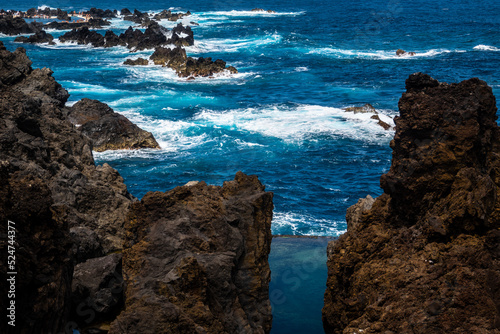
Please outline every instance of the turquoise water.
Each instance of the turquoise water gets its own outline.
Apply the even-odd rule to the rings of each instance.
[[[390,166],[391,152],[389,145],[394,131],[385,131],[366,115],[344,113],[341,108],[371,103],[385,121],[397,114],[397,104],[409,74],[419,71],[425,72],[442,81],[455,82],[476,76],[488,82],[498,96],[500,89],[500,0],[475,2],[467,0],[449,2],[424,0],[406,1],[363,1],[359,0],[319,1],[302,0],[230,1],[146,1],[99,1],[99,8],[152,10],[171,9],[193,12],[193,16],[186,19],[201,24],[193,28],[196,44],[186,50],[190,56],[220,58],[240,70],[237,75],[190,81],[177,78],[172,71],[151,66],[139,68],[121,65],[126,58],[148,57],[153,51],[132,54],[125,48],[100,49],[59,43],[54,46],[24,45],[35,67],[51,67],[55,77],[71,93],[70,104],[84,97],[99,99],[155,135],[162,150],[120,151],[94,154],[98,163],[108,162],[121,173],[131,193],[140,198],[149,190],[164,191],[192,180],[201,180],[220,185],[224,180],[232,179],[238,170],[257,175],[275,196],[275,209],[272,229],[274,234],[319,235],[337,236],[346,230],[345,211],[361,197],[380,195],[379,178]],[[16,0],[0,2],[0,7],[22,9],[44,5],[71,10],[87,9],[96,4],[89,2]],[[127,28],[129,24],[115,19],[111,28],[118,33]],[[413,57],[397,57],[394,52],[399,48],[418,53]],[[10,51],[19,46],[12,37],[1,36]],[[254,7],[276,10],[276,15],[250,12]],[[272,333],[286,333],[285,324],[276,322]],[[272,270],[279,267],[271,255]],[[303,319],[317,326],[318,319]],[[167,27],[173,27],[174,23],[162,22]],[[64,32],[51,32],[56,38]]]

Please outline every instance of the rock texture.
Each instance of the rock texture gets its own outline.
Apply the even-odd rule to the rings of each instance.
[[[165,193],[156,192],[146,194],[140,203],[133,204],[126,227],[127,235],[123,253],[123,270],[126,286],[126,308],[111,325],[110,333],[268,333],[271,327],[271,309],[268,297],[268,285],[270,278],[270,270],[267,260],[271,245],[272,193],[266,192],[256,176],[248,176],[239,172],[233,181],[225,182],[223,187],[209,186],[202,182],[194,182]]]
[[[67,108],[67,117],[69,121],[78,126],[78,130],[92,140],[94,150],[99,151],[123,149],[156,148],[160,148],[152,134],[141,129],[130,121],[124,116],[115,112],[107,105],[99,101],[84,98],[69,108]]]
[[[185,27],[180,24],[170,31],[157,23],[157,22],[153,21],[147,24],[147,28],[144,33],[140,30],[130,27],[123,33],[118,36],[111,30],[106,31],[104,36],[90,29],[86,25],[80,28],[76,28],[66,33],[59,38],[61,42],[75,42],[79,44],[89,44],[95,47],[106,47],[125,46],[133,51],[138,51],[148,49],[153,49],[157,47],[166,45],[187,46],[194,45],[194,40],[193,33],[190,27]]]
[[[13,35],[35,33],[42,29],[43,24],[39,23],[26,23],[24,19],[20,17],[13,18],[12,16],[0,16],[0,33],[8,35]]]
[[[356,223],[352,220],[347,233],[328,246],[328,277],[323,316],[325,333],[500,333],[500,196],[500,133],[496,121],[496,102],[491,90],[484,81],[472,79],[456,84],[441,83],[424,74],[418,73],[410,76],[406,82],[406,90],[399,102],[400,116],[396,118],[396,134],[391,144],[393,155],[390,171],[380,178],[384,193],[364,212]]]
[[[53,43],[53,39],[54,39],[52,35],[47,33],[43,30],[36,32],[35,34],[28,37],[22,36],[17,37],[14,41],[16,42],[25,43],[46,43],[50,45],[55,45],[54,41]]]
[[[226,62],[219,59],[213,62],[211,57],[205,58],[201,57],[196,59],[187,56],[186,52],[183,48],[179,47],[172,49],[160,47],[155,50],[155,51],[150,58],[154,63],[156,65],[162,65],[171,68],[176,71],[177,75],[181,77],[191,78],[198,77],[210,77],[218,73],[228,72],[233,74],[239,72],[232,66],[226,67]]]
[[[16,269],[18,273],[16,280],[16,331],[29,334],[35,329],[41,333],[59,333],[64,331],[69,315],[69,300],[74,259],[85,260],[85,256],[100,256],[122,248],[124,237],[123,227],[128,210],[134,199],[128,192],[119,174],[108,165],[95,167],[92,155],[92,143],[66,119],[63,107],[69,95],[52,77],[52,72],[47,68],[33,70],[24,49],[20,48],[13,52],[9,51],[0,43],[0,218],[0,250],[6,255],[7,220],[14,221],[16,229]],[[6,257],[1,257],[0,262],[2,277],[6,274]],[[0,332],[7,333],[7,321],[1,321]],[[0,307],[6,311],[7,298],[2,298]],[[6,280],[2,279],[0,289],[7,291]],[[75,256],[72,251],[86,250]]]

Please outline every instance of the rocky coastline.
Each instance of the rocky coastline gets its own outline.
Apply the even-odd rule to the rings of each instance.
[[[28,37],[22,36],[16,37],[15,42],[24,43],[55,45],[53,36],[43,29],[54,29],[59,30],[72,29],[59,37],[60,42],[108,48],[119,46],[125,46],[133,52],[151,49],[155,50],[150,59],[153,64],[173,69],[179,77],[192,80],[198,77],[212,77],[216,74],[226,73],[231,74],[239,73],[233,66],[227,66],[223,60],[218,59],[214,61],[209,57],[203,57],[197,58],[187,57],[184,47],[194,45],[194,35],[190,26],[185,26],[181,23],[170,30],[157,23],[161,20],[177,21],[191,15],[189,11],[185,13],[173,13],[169,10],[164,10],[157,13],[147,13],[136,10],[132,12],[124,7],[120,12],[95,8],[92,8],[88,11],[70,14],[85,17],[85,20],[74,22],[65,21],[61,22],[55,21],[45,24],[38,22],[27,23],[23,18],[46,17],[46,11],[31,9],[26,12],[4,12],[0,17],[0,32],[9,35],[34,34]],[[110,25],[109,18],[119,18],[132,22],[146,28],[144,32],[131,26],[118,36],[113,30],[107,30],[103,35],[93,30],[103,28]],[[143,58],[125,60],[123,64],[131,66],[149,65],[150,62]],[[66,17],[68,13],[57,9],[51,14],[58,13],[54,18]],[[253,11],[262,11],[257,8]]]
[[[441,83],[427,75],[416,73],[406,79],[406,90],[399,102],[400,116],[396,117],[396,133],[391,145],[393,156],[390,170],[380,178],[384,194],[375,199],[368,196],[349,209],[346,216],[348,227],[347,233],[328,245],[328,277],[323,316],[325,333],[498,333],[500,326],[500,293],[500,261],[499,176],[500,132],[496,122],[496,102],[490,87],[483,81],[472,79],[456,84]]]
[[[104,149],[123,149],[120,143],[135,140],[141,144],[127,144],[128,148],[157,146],[153,137],[99,101],[84,99],[70,107],[64,106],[70,94],[52,76],[50,69],[33,69],[23,47],[11,52],[0,42],[0,175],[0,220],[14,222],[17,235],[17,264],[16,289],[21,292],[16,297],[16,328],[3,321],[0,326],[1,333],[70,333],[77,328],[82,334],[99,333],[123,333],[124,328],[133,332],[154,333],[202,332],[213,333],[269,333],[272,319],[268,293],[270,274],[268,259],[271,243],[272,193],[266,191],[256,176],[248,176],[240,172],[221,187],[207,185],[203,182],[193,182],[165,193],[148,193],[140,202],[129,193],[119,173],[107,164],[95,166],[92,149],[99,149],[104,140]],[[0,226],[0,250],[7,252],[7,223]],[[158,260],[163,263],[164,278],[157,279]],[[6,257],[0,260],[2,277],[7,275]],[[3,291],[8,291],[8,282],[5,278],[0,284]],[[1,308],[8,311],[8,299],[2,298]],[[147,301],[140,297],[145,294],[151,295]],[[149,265],[137,267],[137,262]],[[135,138],[124,138],[124,133]]]

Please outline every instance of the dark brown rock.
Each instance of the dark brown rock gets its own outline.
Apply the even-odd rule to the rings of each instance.
[[[165,193],[147,193],[139,204],[133,205],[126,228],[127,234],[123,256],[123,271],[126,282],[126,308],[111,325],[110,333],[269,333],[271,326],[271,309],[268,297],[268,287],[270,272],[267,260],[271,245],[272,193],[266,192],[256,176],[247,176],[239,171],[233,181],[225,182],[223,187],[209,186],[201,182],[179,187]]]
[[[367,103],[366,104],[360,107],[347,107],[343,109],[344,111],[348,112],[352,112],[356,114],[359,113],[370,113],[377,114],[377,112],[376,110],[371,104]]]
[[[177,74],[181,77],[192,78],[200,76],[201,77],[209,77],[222,72],[227,71],[230,73],[239,73],[233,66],[226,67],[226,63],[219,59],[212,61],[211,57],[205,58],[201,57],[197,59],[191,57],[187,57],[185,50],[181,47],[177,47],[173,49],[159,47],[156,50],[150,58],[155,64],[169,67],[176,71]]]
[[[94,150],[99,151],[123,149],[156,148],[160,148],[158,144],[151,133],[143,130],[131,122],[124,116],[115,112],[107,105],[96,100],[85,99],[78,102],[72,107],[68,109],[67,118],[74,124],[79,126],[78,129],[85,135],[92,140]]]
[[[90,259],[75,266],[73,275],[71,299],[73,307],[73,313],[71,318],[79,324],[79,328],[89,329],[93,327],[97,327],[104,322],[109,322],[115,319],[118,313],[123,306],[123,289],[124,291],[122,272],[122,255],[114,253],[103,257]]]
[[[149,65],[149,61],[146,59],[142,58],[139,58],[135,59],[129,59],[125,60],[124,65],[135,66],[142,66]]]
[[[19,17],[15,18],[11,16],[0,16],[0,33],[8,35],[15,35],[24,34],[35,33],[41,30],[41,24],[37,24],[33,23],[28,24],[23,18]]]
[[[498,194],[500,184],[499,129],[496,123],[496,102],[490,87],[483,81],[472,79],[456,84],[441,83],[424,74],[418,73],[410,76],[406,83],[407,90],[399,101],[400,116],[396,117],[396,134],[391,144],[393,155],[390,171],[381,177],[381,186],[385,191],[348,231],[328,247],[328,277],[323,316],[325,333],[372,333],[376,332],[413,333],[498,333],[500,329],[500,250],[498,246],[500,239],[500,200]]]
[[[74,258],[84,262],[86,256],[101,256],[109,252],[121,249],[123,242],[123,226],[128,209],[134,199],[127,191],[122,179],[116,171],[107,165],[95,167],[92,155],[90,140],[81,134],[66,118],[62,108],[69,95],[51,76],[52,72],[47,69],[31,69],[31,62],[20,47],[11,54],[0,42],[0,77],[1,83],[0,100],[0,218],[3,222],[14,221],[16,230],[16,272],[16,332],[31,333],[34,329],[41,333],[57,333],[64,332],[69,319],[69,300]],[[7,251],[7,223],[0,224],[0,249],[4,255]],[[78,232],[80,226],[96,234],[81,233],[78,240],[72,238],[71,228]],[[5,277],[7,271],[6,256],[0,259],[1,276]],[[0,332],[7,333],[7,321],[0,323]],[[7,280],[1,280],[0,287],[3,291],[8,291]],[[6,311],[8,302],[7,298],[2,298],[0,306]],[[84,248],[85,254],[72,254]],[[91,240],[97,238],[98,248]]]

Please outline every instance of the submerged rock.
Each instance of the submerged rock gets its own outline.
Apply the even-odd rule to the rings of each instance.
[[[271,242],[272,193],[266,192],[256,176],[247,176],[239,171],[233,181],[225,182],[223,187],[209,186],[203,182],[176,188],[166,193],[156,192],[146,194],[140,203],[136,203],[130,212],[126,227],[127,235],[123,255],[123,270],[126,286],[126,308],[111,325],[110,334],[127,332],[134,333],[270,333],[272,317],[268,294],[270,275],[268,260]]]
[[[379,125],[386,130],[390,130],[394,128],[389,124],[388,123],[381,120],[379,115],[375,108],[371,105],[372,104],[367,103],[366,104],[360,107],[349,107],[343,108],[344,111],[349,112],[353,112],[354,114],[361,113],[370,113],[375,114],[369,118],[376,120],[378,125]]]
[[[417,54],[414,52],[407,52],[401,49],[399,49],[396,51],[396,55],[399,56],[414,56]]]
[[[500,328],[500,296],[498,292],[500,284],[500,195],[500,132],[496,122],[496,102],[490,87],[483,81],[472,79],[456,84],[441,83],[424,74],[418,73],[410,76],[406,82],[406,90],[399,102],[400,116],[396,118],[396,133],[391,145],[393,156],[390,171],[380,178],[384,194],[378,197],[370,208],[352,208],[347,211],[362,213],[353,215],[347,232],[328,247],[328,277],[323,318],[325,333],[370,333],[377,332],[400,333],[497,333]]]
[[[151,133],[143,130],[131,122],[124,116],[115,112],[107,105],[99,101],[84,98],[68,109],[67,117],[73,124],[77,125],[79,130],[85,135],[92,140],[94,150],[99,151],[123,149],[156,148],[160,148],[158,144]]]
[[[255,8],[250,11],[257,12],[261,12],[272,13],[276,13],[276,11],[272,10],[265,10],[261,8]]]

